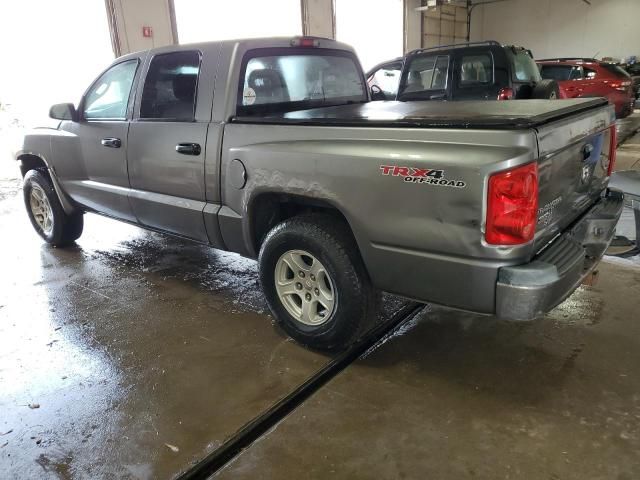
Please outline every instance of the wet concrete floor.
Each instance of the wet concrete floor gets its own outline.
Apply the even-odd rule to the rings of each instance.
[[[511,323],[433,307],[416,316],[397,335],[338,375],[274,429],[215,476],[221,479],[335,478],[344,479],[573,479],[632,480],[640,477],[640,268],[624,268],[603,263],[597,286],[585,287],[541,321],[529,324]]]
[[[0,199],[0,378],[0,478],[170,478],[216,448],[230,435],[316,372],[331,358],[296,346],[274,327],[258,285],[255,262],[237,256],[162,236],[93,215],[85,216],[85,232],[74,249],[56,249],[45,245],[33,231],[24,212],[18,179],[4,179],[0,187],[4,198]]]

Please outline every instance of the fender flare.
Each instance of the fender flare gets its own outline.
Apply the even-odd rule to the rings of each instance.
[[[29,157],[33,158],[34,157],[42,162],[46,168],[53,185],[56,194],[64,211],[68,216],[78,212],[79,210],[73,201],[64,191],[61,186],[54,169],[44,157],[43,155],[34,152],[26,151],[21,151],[16,154],[16,160],[21,162]],[[27,172],[23,171],[23,176]]]

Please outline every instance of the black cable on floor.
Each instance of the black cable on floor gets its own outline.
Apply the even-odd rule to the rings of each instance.
[[[414,302],[409,302],[400,309],[388,320],[370,331],[344,352],[340,354],[289,394],[245,425],[217,449],[199,461],[190,468],[177,476],[175,480],[195,480],[206,479],[212,476],[299,406],[312,395],[382,339],[390,334],[401,325],[412,318],[424,305]]]

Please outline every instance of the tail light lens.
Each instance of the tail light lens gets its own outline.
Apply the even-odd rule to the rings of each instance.
[[[615,123],[610,128],[610,138],[609,159],[609,163],[607,173],[609,177],[612,174],[615,164],[617,149],[617,131]]]
[[[511,88],[507,87],[499,90],[497,98],[497,100],[510,100],[514,98],[515,96],[514,90]]]
[[[526,165],[492,175],[489,179],[488,192],[485,239],[487,243],[495,245],[515,245],[527,243],[534,237],[537,220],[538,196],[538,164],[534,162]]]
[[[626,92],[629,88],[631,86],[631,82],[627,81],[624,81],[620,82],[611,82],[610,85],[613,88],[620,91]]]

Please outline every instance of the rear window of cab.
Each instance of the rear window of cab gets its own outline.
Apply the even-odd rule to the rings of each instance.
[[[262,49],[248,52],[243,60],[237,100],[237,112],[244,115],[274,113],[326,106],[364,102],[368,100],[365,80],[355,56],[346,51],[309,48],[300,49],[285,48],[281,49]]]

